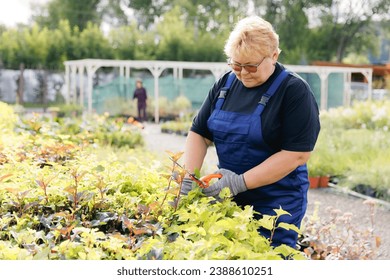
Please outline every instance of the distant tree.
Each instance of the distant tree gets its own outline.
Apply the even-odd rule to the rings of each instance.
[[[0,35],[7,30],[7,27],[5,25],[1,24],[0,25]]]
[[[133,10],[139,26],[143,30],[149,29],[150,25],[152,25],[155,21],[155,19],[161,17],[161,15],[168,11],[171,7],[169,4],[168,6],[169,0],[161,0],[157,1],[153,0],[130,0],[127,5]]]
[[[193,45],[194,50],[192,51],[192,55],[190,60],[194,61],[217,62],[225,62],[227,58],[223,50],[225,42],[228,36],[228,30],[223,33],[217,34],[213,34],[209,32],[200,32],[199,37],[195,41]]]
[[[0,58],[5,68],[19,69],[20,63],[24,63],[26,68],[35,68],[41,65],[43,69],[63,69],[63,61],[86,58],[147,59],[199,61],[224,61],[223,46],[230,32],[238,20],[250,14],[256,14],[270,21],[279,35],[282,52],[280,58],[283,63],[296,64],[309,63],[313,60],[330,60],[341,61],[350,54],[360,55],[374,52],[377,48],[378,40],[373,21],[380,21],[389,28],[388,14],[390,1],[386,0],[255,0],[248,1],[232,0],[100,0],[53,0],[37,8],[34,14],[35,24],[27,26],[23,25],[10,29],[0,26]],[[102,21],[110,22],[111,28],[107,34],[102,28]]]
[[[114,56],[117,59],[135,59],[136,55],[137,47],[138,44],[141,44],[139,32],[137,28],[136,23],[132,23],[131,25],[118,27],[113,29],[109,32],[108,39],[112,48],[113,48]]]
[[[375,29],[372,23],[375,18],[385,17],[389,15],[390,1],[386,0],[363,0],[359,1],[351,0],[329,0],[322,5],[318,6],[319,10],[318,25],[313,30],[313,37],[309,46],[312,52],[312,57],[317,57],[317,59],[330,60],[341,62],[346,55],[350,52],[360,53],[363,51],[367,53],[367,49],[374,49],[378,47],[378,43],[375,39]]]
[[[107,23],[111,28],[125,26],[131,23],[131,21],[129,17],[126,13],[126,2],[127,4],[128,0],[107,0],[105,1],[101,1],[99,5],[100,6],[99,11],[101,15],[103,22]],[[127,8],[128,11],[130,9],[128,8]]]
[[[211,32],[216,33],[223,32],[227,29],[230,30],[232,26],[239,18],[247,15],[248,7],[248,1],[234,0],[216,0],[212,1],[206,0],[133,0],[128,3],[129,7],[133,9],[138,22],[142,29],[148,30],[163,18],[166,13],[170,11],[175,7],[180,7],[181,15],[186,24],[192,24],[195,28],[194,30],[195,34],[199,32]]]
[[[191,51],[193,42],[193,34],[188,32],[191,28],[186,27],[185,23],[180,17],[180,8],[177,6],[170,11],[164,14],[163,20],[157,25],[157,30],[159,35],[157,49],[157,59],[164,60],[186,60],[188,61],[191,56]]]
[[[63,69],[64,67],[63,62],[69,59],[73,59],[76,57],[80,57],[80,55],[77,55],[76,36],[78,36],[78,29],[72,32],[69,22],[66,20],[61,20],[59,24],[58,28],[50,31],[48,48],[48,52],[44,64],[46,68],[53,69]]]
[[[25,28],[17,32],[17,49],[16,53],[15,58],[17,64],[24,63],[26,68],[35,68],[39,66],[45,64],[48,53],[50,37],[48,28],[41,28],[35,24],[30,28]]]
[[[105,59],[109,59],[113,58],[113,50],[107,37],[103,33],[98,26],[91,23],[88,23],[86,27],[80,34],[77,39],[77,43],[76,43],[75,47],[79,54],[79,57],[75,57],[75,59],[96,58]]]
[[[12,69],[16,69],[20,66],[19,65],[16,60],[16,56],[18,51],[18,33],[17,31],[13,29],[9,29],[0,34],[0,58],[2,62],[4,68]]]
[[[98,6],[101,0],[52,0],[40,6],[38,4],[34,10],[32,18],[38,25],[46,27],[50,29],[54,29],[58,28],[61,20],[68,20],[71,27],[72,28],[76,26],[82,31],[87,27],[87,23],[90,22],[100,25],[102,19],[101,14],[98,9]]]
[[[161,20],[156,26],[157,36],[155,41],[156,47],[156,59],[165,60],[200,61],[224,61],[223,46],[227,38],[228,32],[220,33],[225,35],[214,34],[217,32],[208,32],[204,30],[197,30],[197,26],[192,22],[188,22],[183,14],[182,6],[174,6],[170,11],[161,16]]]
[[[139,38],[137,41],[136,49],[135,54],[135,59],[140,60],[153,60],[157,59],[156,57],[158,40],[158,36],[157,31],[150,31],[148,32],[143,32],[139,34]]]
[[[309,38],[308,34],[310,34],[308,17],[305,12],[305,5],[309,5],[308,1],[303,0],[293,1],[283,0],[282,3],[283,6],[273,11],[277,14],[271,13],[266,13],[265,18],[271,22],[274,20],[274,26],[280,37],[280,48],[282,51],[280,58],[284,63],[297,64],[303,64],[307,63],[307,50],[306,48]],[[270,8],[275,8],[272,4]]]
[[[282,51],[281,58],[284,62],[291,63],[308,63],[312,60],[331,60],[340,61],[351,52],[362,53],[377,48],[377,40],[375,40],[375,32],[371,23],[375,18],[388,17],[389,11],[390,1],[386,0],[298,0],[294,1],[288,0],[253,0],[254,4],[254,13],[262,16],[273,24],[280,37],[280,43]]]

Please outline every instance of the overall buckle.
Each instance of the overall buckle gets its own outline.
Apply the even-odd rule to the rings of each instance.
[[[264,96],[264,94],[261,98],[261,101],[260,99],[259,104],[261,104],[265,106],[266,106],[267,102],[268,102],[269,98],[268,96]]]

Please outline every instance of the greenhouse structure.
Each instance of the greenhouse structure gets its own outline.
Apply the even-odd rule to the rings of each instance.
[[[154,120],[159,123],[159,114],[158,101],[160,96],[166,96],[170,99],[183,94],[198,107],[207,94],[214,81],[230,69],[226,63],[214,62],[157,61],[122,60],[84,59],[82,60],[65,61],[65,86],[66,90],[65,97],[67,103],[76,103],[87,109],[88,114],[98,110],[107,96],[116,96],[129,94],[128,86],[133,86],[139,70],[143,70],[149,73],[147,77],[142,79],[149,93],[155,100]],[[352,85],[352,74],[360,73],[366,82],[365,91],[366,98],[371,99],[372,93],[372,68],[364,68],[297,65],[285,65],[287,69],[295,72],[308,82],[313,91],[321,110],[325,110],[332,107],[343,106],[349,106],[353,97]],[[112,68],[117,69],[118,74],[116,78],[107,85],[94,87],[94,77],[100,68]],[[201,71],[201,75],[194,75],[187,77],[182,73],[186,70]],[[170,75],[161,75],[169,70]],[[136,75],[130,72],[135,71]]]

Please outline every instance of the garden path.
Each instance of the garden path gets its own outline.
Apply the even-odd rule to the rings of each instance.
[[[306,215],[310,217],[318,204],[318,216],[323,220],[329,220],[331,213],[330,208],[337,209],[344,213],[348,212],[352,213],[352,224],[354,227],[362,230],[370,228],[371,224],[371,214],[368,205],[364,204],[365,199],[355,196],[350,193],[344,191],[340,191],[339,187],[332,188],[310,189],[308,195],[308,207]],[[146,123],[145,127],[142,131],[147,149],[160,155],[164,153],[168,150],[174,152],[184,151],[185,137],[178,135],[161,133],[160,124],[150,123]],[[390,208],[385,205],[375,207],[374,224],[374,234],[380,236],[381,240],[381,245],[378,252],[377,260],[390,260]],[[211,146],[207,154],[203,168],[207,172],[212,172],[216,169],[217,158],[215,153],[215,149]]]

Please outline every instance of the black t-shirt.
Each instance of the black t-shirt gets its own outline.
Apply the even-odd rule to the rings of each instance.
[[[262,114],[262,129],[265,142],[277,152],[281,150],[296,151],[303,152],[312,151],[316,142],[320,130],[319,113],[318,106],[309,85],[301,78],[296,74],[290,71],[290,75],[284,80],[278,89],[268,102]],[[281,64],[277,63],[275,71],[265,83],[259,86],[251,88],[247,88],[236,78],[232,84],[223,105],[222,110],[250,114],[255,110],[262,96],[270,86],[277,76],[284,68]],[[225,73],[213,86],[209,92],[192,124],[191,131],[196,133],[212,141],[213,137],[207,126],[207,121],[215,107],[220,90],[224,85],[227,79],[229,73]]]

